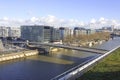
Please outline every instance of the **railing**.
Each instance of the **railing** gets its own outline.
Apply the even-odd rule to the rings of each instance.
[[[98,57],[99,56],[94,57],[89,60],[88,60],[81,64],[63,73],[51,79],[52,80],[66,80],[72,77],[73,76],[74,76],[78,73],[80,73],[82,76],[83,72],[87,71],[87,69],[99,61],[104,58],[112,52],[120,47],[120,45],[110,51]]]
[[[107,50],[102,49],[98,49],[86,47],[79,47],[69,46],[58,44],[46,43],[32,42],[28,42],[31,44],[35,44],[40,45],[49,46],[61,48],[72,49],[82,51],[89,52],[102,54],[106,53]],[[15,43],[27,43],[25,42],[12,42]]]
[[[64,76],[77,69],[91,61],[95,59],[99,56],[101,56],[99,55],[97,56],[96,56],[86,61],[79,65],[74,67],[75,68],[72,68],[65,72],[51,79],[52,80],[57,80]]]

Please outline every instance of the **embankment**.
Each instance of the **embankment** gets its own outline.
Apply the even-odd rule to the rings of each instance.
[[[27,50],[25,51],[24,51],[13,53],[6,54],[0,55],[0,62],[3,61],[12,60],[13,59],[24,58],[28,56],[37,55],[38,55],[39,52],[36,50]]]

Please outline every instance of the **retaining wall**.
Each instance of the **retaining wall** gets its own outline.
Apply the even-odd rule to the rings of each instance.
[[[38,55],[39,52],[36,50],[26,50],[28,51],[23,51],[19,52],[6,54],[0,55],[0,62],[3,61],[5,61],[15,59],[27,57],[27,56]]]

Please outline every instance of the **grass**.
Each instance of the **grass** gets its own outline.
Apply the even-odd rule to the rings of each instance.
[[[76,80],[120,80],[120,48],[118,49],[104,59],[90,70],[87,72],[82,76],[78,79]]]

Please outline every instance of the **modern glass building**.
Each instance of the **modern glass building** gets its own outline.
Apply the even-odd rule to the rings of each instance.
[[[52,42],[55,42],[58,41],[56,42],[60,41],[60,30],[57,28],[53,28],[52,35]]]
[[[27,40],[31,41],[32,42],[41,42],[48,43],[56,40],[56,39],[55,36],[56,38],[55,34],[56,36],[55,30],[56,29],[50,26],[38,25],[23,25],[25,26],[21,26],[21,38]]]
[[[65,40],[63,39],[69,35],[70,36],[74,35],[73,34],[73,30],[66,27],[61,27],[59,28],[60,32],[60,39],[63,40]]]

